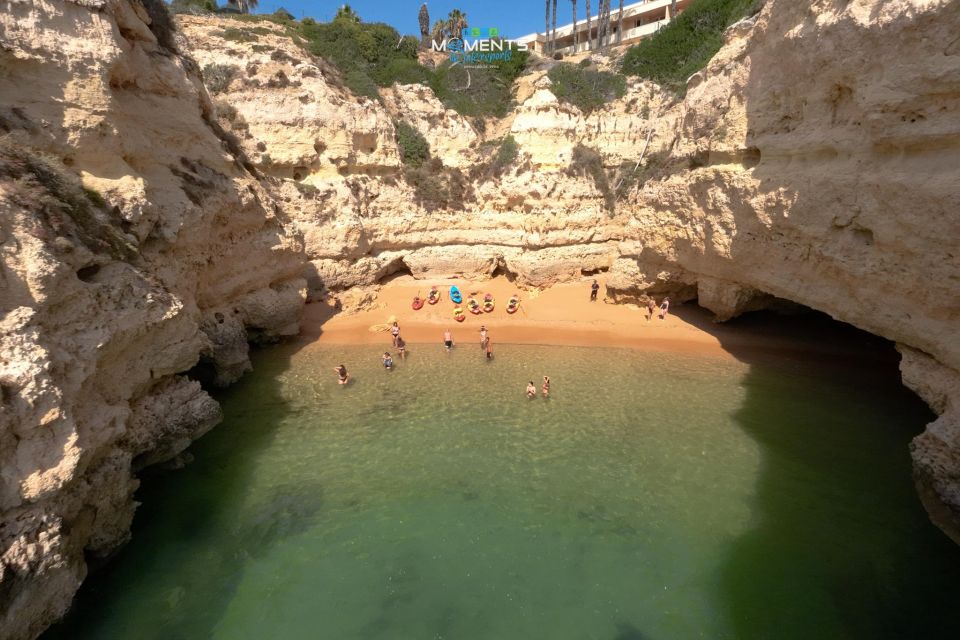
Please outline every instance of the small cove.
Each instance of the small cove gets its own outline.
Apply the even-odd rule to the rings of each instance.
[[[911,485],[908,443],[930,417],[925,407],[897,383],[895,365],[862,355],[830,360],[783,354],[739,354],[737,358],[610,349],[499,345],[494,362],[484,362],[472,341],[447,354],[437,345],[411,345],[411,355],[392,372],[383,372],[374,347],[282,345],[257,352],[254,372],[221,394],[225,422],[191,448],[195,461],[181,471],[153,471],[144,479],[132,542],[84,586],[69,618],[44,637],[57,638],[665,638],[818,638],[947,637],[960,632],[960,552],[928,521]],[[526,400],[522,387],[546,373],[553,379],[551,399]],[[339,389],[332,368],[344,361],[355,379]]]

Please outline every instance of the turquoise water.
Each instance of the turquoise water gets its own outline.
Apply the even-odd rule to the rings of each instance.
[[[226,421],[191,449],[196,461],[179,471],[153,473],[143,482],[133,541],[83,588],[72,615],[48,637],[165,639],[364,638],[405,639],[595,638],[606,640],[709,638],[960,638],[960,550],[929,524],[912,488],[907,443],[929,417],[922,405],[896,383],[895,366],[871,359],[839,363],[782,356],[725,358],[615,350],[501,345],[493,362],[482,361],[477,344],[445,352],[437,345],[413,345],[410,356],[390,373],[379,367],[379,350],[368,347],[276,347],[256,354],[254,372],[222,395]],[[553,379],[551,399],[526,400],[523,387],[547,374]],[[341,389],[331,368],[346,362],[354,380]]]

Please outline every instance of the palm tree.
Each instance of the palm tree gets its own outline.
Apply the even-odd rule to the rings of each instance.
[[[250,13],[251,9],[255,9],[258,5],[258,0],[228,0],[228,5],[236,7],[239,11],[246,14]]]
[[[432,39],[438,42],[442,41],[449,33],[448,21],[440,19],[435,22],[432,29],[431,34]]]
[[[463,30],[468,27],[467,20],[467,15],[458,9],[453,9],[448,16],[448,25],[452,36],[456,38],[461,38]]]
[[[427,48],[427,43],[429,36],[430,24],[429,15],[426,2],[421,5],[418,15],[418,19],[421,37],[421,48],[423,49]]]
[[[623,12],[624,4],[623,0],[619,0],[619,12],[618,16],[617,37],[617,43],[622,42],[623,20]]]
[[[576,53],[579,41],[579,35],[577,31],[577,11],[576,0],[571,0],[572,7],[573,25],[574,42],[573,47],[575,48],[572,50]]]
[[[558,0],[553,0],[553,7],[552,30],[552,36],[553,50],[556,51],[556,34],[557,12],[557,4]]]
[[[591,39],[591,15],[590,0],[585,0],[586,6],[586,20],[587,24],[586,45],[587,50],[592,50]]]
[[[545,37],[546,39],[544,47],[544,53],[549,55],[550,41],[550,0],[545,0]]]
[[[337,11],[334,20],[345,20],[357,23],[361,22],[359,15],[347,4],[343,4]]]

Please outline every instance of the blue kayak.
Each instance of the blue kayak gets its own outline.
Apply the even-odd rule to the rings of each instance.
[[[455,286],[451,286],[449,295],[452,302],[458,304],[462,302],[462,296],[460,290]]]

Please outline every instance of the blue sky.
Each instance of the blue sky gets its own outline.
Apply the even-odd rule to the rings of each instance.
[[[458,2],[447,0],[427,0],[432,22],[447,15],[451,9],[458,8],[466,14],[470,26],[481,27],[497,27],[505,37],[516,37],[544,29],[545,0],[462,0]],[[422,0],[354,0],[347,3],[367,22],[384,22],[396,28],[403,34],[419,34],[417,17]],[[260,0],[258,13],[270,13],[280,7],[284,7],[299,19],[308,16],[324,22],[332,19],[343,0]],[[558,0],[558,26],[571,22],[572,17],[570,0]],[[577,0],[579,19],[584,19],[584,0]],[[591,9],[595,14],[599,1],[591,1]]]

